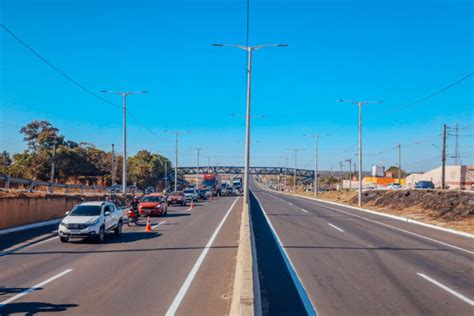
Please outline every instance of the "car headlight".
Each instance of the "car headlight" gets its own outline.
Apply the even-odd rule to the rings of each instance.
[[[61,221],[60,224],[60,226],[62,226],[66,227],[66,224],[65,223]]]
[[[161,205],[159,204],[154,207],[156,208],[161,208]]]
[[[89,222],[84,225],[88,226],[92,226],[96,225],[99,221],[99,219],[94,220],[96,221]]]

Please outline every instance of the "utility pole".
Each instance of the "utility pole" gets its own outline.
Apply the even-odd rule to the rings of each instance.
[[[127,114],[126,106],[127,96],[133,94],[145,94],[149,91],[114,91],[102,90],[101,93],[109,93],[114,94],[121,95],[123,100],[123,107],[122,105],[123,111],[123,159],[122,170],[123,168],[122,175],[122,184],[123,196],[126,196],[127,184],[127,168],[126,164],[127,160],[127,137],[126,126],[127,128],[126,121],[126,112]]]
[[[111,166],[111,184],[114,185],[115,183],[115,153],[114,144],[112,144],[112,149]]]
[[[442,156],[442,170],[441,179],[441,189],[446,189],[445,182],[445,177],[446,159],[446,137],[447,127],[445,123],[443,126],[443,137]]]
[[[339,179],[340,186],[339,191],[342,191],[342,187],[343,181],[342,177],[343,167],[343,162],[341,161],[339,162],[340,166],[340,170]]]
[[[165,177],[164,190],[167,190],[168,186],[168,169],[167,171],[168,167],[168,160],[165,160],[164,168],[165,170]]]
[[[401,186],[401,144],[399,144],[397,145],[398,149],[398,182]]]
[[[293,185],[293,192],[297,193],[296,192],[296,184],[297,168],[297,153],[303,149],[292,149],[295,153],[295,164],[294,168]]]
[[[314,189],[313,187],[314,194],[316,197],[319,193],[318,194],[319,190],[318,165],[318,155],[319,137],[322,136],[317,134],[315,135],[304,135],[307,136],[314,137],[315,139],[315,151],[314,155],[315,160],[314,173]]]
[[[221,44],[213,44],[213,46],[222,47],[233,47],[241,49],[247,52],[247,87],[246,110],[246,122],[245,145],[244,168],[244,192],[243,201],[244,205],[248,207],[249,201],[249,191],[248,193],[249,185],[249,175],[250,153],[250,137],[251,115],[251,89],[252,67],[252,55],[253,51],[267,47],[284,47],[288,44],[273,44],[267,45],[249,46],[247,41],[247,45]]]
[[[352,159],[346,159],[346,162],[350,163],[349,164],[349,190],[352,190]]]
[[[212,157],[208,156],[207,157],[208,161],[207,170],[208,175],[210,172],[210,158]]]
[[[196,188],[198,188],[199,184],[200,166],[200,151],[205,148],[199,147],[193,147],[190,149],[195,149],[197,152],[197,165],[196,182]]]
[[[182,134],[187,133],[191,133],[188,131],[184,131],[180,130],[170,131],[165,130],[165,132],[174,133],[176,138],[175,139],[175,162],[174,181],[174,190],[176,193],[177,189],[178,177],[177,175],[178,169],[178,165],[179,145],[179,135]]]
[[[460,159],[459,142],[459,123],[456,122],[455,129],[455,165],[459,165],[460,163]]]
[[[55,171],[55,160],[56,144],[56,140],[55,138],[53,145],[52,157],[51,162],[51,167],[50,184],[50,193],[53,193],[54,191],[54,181],[55,175],[54,177]]]
[[[368,104],[377,104],[384,103],[381,101],[364,101],[342,100],[340,99],[336,101],[339,102],[343,102],[356,104],[358,106],[359,114],[359,127],[358,140],[359,150],[358,154],[359,162],[359,177],[358,202],[358,206],[361,207],[362,203],[362,171],[363,167],[362,160],[362,106]]]
[[[7,160],[8,158],[7,151],[4,151],[3,154],[3,174],[5,174],[6,176],[7,172]]]

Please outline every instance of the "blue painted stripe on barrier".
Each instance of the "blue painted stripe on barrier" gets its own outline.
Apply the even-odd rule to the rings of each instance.
[[[317,312],[310,299],[305,288],[304,287],[291,262],[286,252],[283,247],[281,242],[268,217],[260,201],[252,191],[253,198],[254,197],[259,205],[270,228],[271,228],[272,234],[275,239],[281,254],[288,269],[290,273],[292,279],[295,285],[299,295],[308,314],[312,316],[317,316]]]

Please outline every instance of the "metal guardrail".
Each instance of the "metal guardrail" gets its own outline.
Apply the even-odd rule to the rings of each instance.
[[[11,177],[4,174],[0,174],[0,183],[4,183],[3,188],[9,190],[11,185],[20,185],[27,186],[29,192],[34,192],[36,188],[41,187],[48,187],[50,192],[54,192],[54,188],[60,188],[65,189],[67,194],[72,189],[79,189],[82,194],[84,190],[85,191],[94,191],[92,192],[101,191],[106,191],[107,187],[103,186],[95,186],[97,185],[90,186],[78,184],[67,184],[46,182],[44,181],[27,179]]]

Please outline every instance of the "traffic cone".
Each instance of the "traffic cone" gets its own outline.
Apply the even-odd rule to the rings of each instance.
[[[151,218],[147,217],[146,227],[145,228],[145,232],[152,232],[152,229],[150,219]]]
[[[190,206],[188,210],[192,210],[195,206],[194,204],[194,200],[191,200],[191,202]]]

